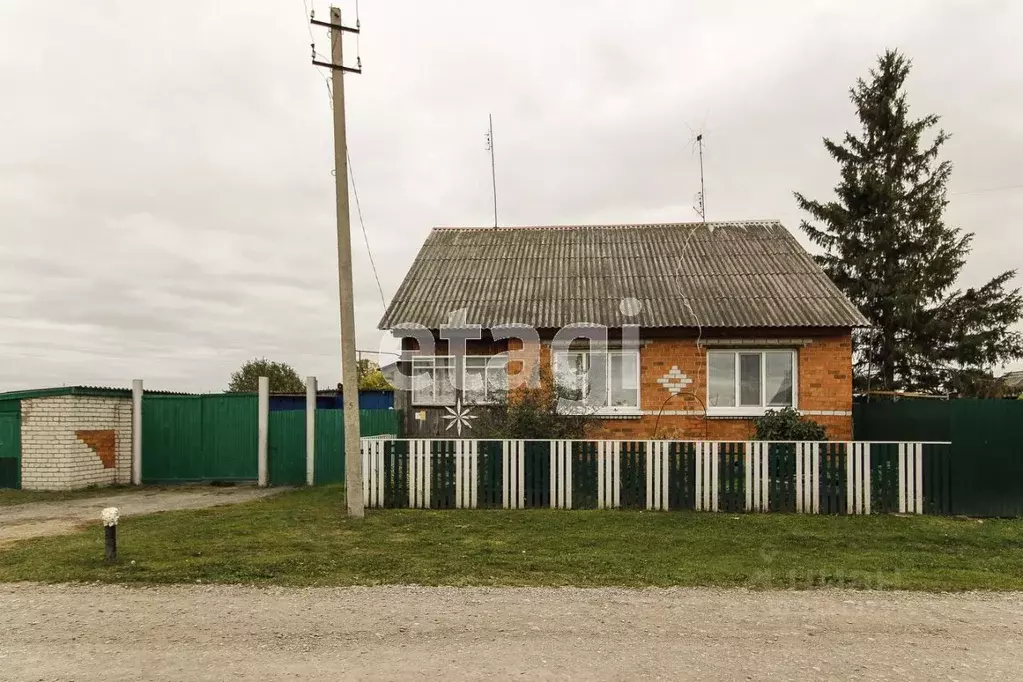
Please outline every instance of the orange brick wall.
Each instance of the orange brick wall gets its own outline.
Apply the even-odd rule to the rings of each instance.
[[[592,436],[629,439],[668,438],[676,439],[743,440],[753,437],[754,426],[752,418],[705,418],[702,414],[686,415],[670,413],[683,411],[703,413],[706,396],[706,346],[697,344],[695,336],[684,336],[649,338],[650,333],[645,330],[640,353],[640,408],[647,413],[639,417],[602,419]],[[770,348],[796,348],[798,353],[798,406],[807,416],[825,427],[831,440],[852,439],[852,358],[851,337],[848,330],[818,330],[812,329],[750,330],[708,330],[703,337],[704,341],[735,339],[773,340],[783,345],[763,344]],[[509,351],[509,374],[534,375],[537,355],[534,346],[513,339],[509,341],[468,341],[467,354],[490,354]],[[693,381],[674,397],[658,382],[675,365]],[[540,362],[547,367],[551,363],[549,341],[543,340],[539,354]],[[446,353],[446,342],[439,341],[436,353]],[[800,339],[802,344],[788,345],[781,340]],[[841,412],[836,415],[812,414],[822,412]],[[414,344],[407,344],[406,350],[414,350]]]
[[[705,418],[701,415],[687,416],[663,412],[704,411],[701,401],[706,399],[706,348],[697,345],[695,339],[648,339],[640,352],[640,401],[642,410],[656,413],[629,419],[604,419],[599,434],[615,438],[663,438],[729,440],[749,439],[754,433],[753,419],[745,418]],[[798,404],[801,411],[841,411],[842,415],[807,415],[825,427],[830,439],[850,439],[852,435],[852,378],[850,333],[811,337],[804,334],[789,334],[785,336],[805,338],[810,342],[798,348]],[[673,396],[656,380],[668,372],[675,365],[693,381],[679,395]],[[752,334],[749,338],[778,338],[777,334],[770,335],[761,332]]]

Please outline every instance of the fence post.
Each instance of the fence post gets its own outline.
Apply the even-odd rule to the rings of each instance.
[[[317,381],[316,376],[308,376],[306,382],[306,484],[312,487],[315,483],[315,427],[316,415]]]
[[[142,379],[135,379],[132,383],[132,442],[131,483],[139,486],[142,482],[141,464],[142,460],[142,407],[144,390]]]
[[[268,432],[269,410],[269,379],[265,377],[259,377],[258,382],[258,457],[257,465],[258,485],[265,488],[268,484]]]

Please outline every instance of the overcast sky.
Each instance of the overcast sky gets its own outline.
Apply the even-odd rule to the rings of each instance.
[[[1023,2],[753,2],[361,0],[363,74],[346,78],[349,145],[368,236],[389,300],[432,225],[488,225],[492,218],[486,114],[494,113],[501,223],[509,225],[693,220],[692,199],[700,184],[693,132],[705,133],[708,218],[715,219],[779,218],[795,232],[800,218],[791,191],[829,198],[838,170],[820,142],[856,124],[846,91],[887,46],[902,49],[916,62],[908,86],[913,114],[937,113],[953,136],[943,152],[955,165],[947,221],[977,234],[963,284],[1023,265],[1023,46]],[[286,362],[330,385],[340,378],[331,117],[324,80],[309,61],[309,36],[302,0],[140,2],[124,0],[0,1],[0,391],[76,383],[125,386],[139,376],[153,389],[221,390],[240,363],[257,355]],[[352,203],[359,348],[379,349],[382,307]],[[313,31],[319,52],[330,53],[324,28]],[[355,22],[355,0],[341,1],[347,24]],[[351,36],[344,49],[354,63],[357,41]],[[328,5],[314,1],[319,18],[328,18]]]

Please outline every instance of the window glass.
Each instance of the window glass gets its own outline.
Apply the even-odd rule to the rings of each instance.
[[[752,354],[742,353],[739,357],[740,406],[761,406],[761,353]]]
[[[613,407],[639,407],[638,358],[637,353],[614,353],[610,355],[610,370],[609,374],[610,392],[609,404]]]
[[[710,352],[708,359],[709,374],[708,387],[708,407],[735,407],[735,354],[731,352]]]
[[[765,382],[767,401],[768,406],[791,406],[793,402],[793,360],[794,354],[790,352],[767,352],[765,356]]]
[[[560,398],[584,402],[587,410],[598,412],[606,408],[639,409],[639,351],[601,351],[568,351],[555,355],[555,372]]]
[[[412,392],[413,402],[417,404],[428,403],[433,402],[433,377],[432,366],[428,367],[418,366],[413,362],[413,371]]]
[[[556,381],[561,397],[572,400],[584,400],[587,394],[587,373],[589,366],[588,353],[572,351],[558,354],[555,359]]]
[[[496,356],[489,359],[486,370],[486,396],[488,401],[500,400],[507,391],[508,384],[507,371],[507,356]]]
[[[412,366],[413,370],[413,403],[426,405],[433,404],[449,405],[455,403],[454,368],[454,358],[450,356],[439,356],[437,357],[421,357],[413,358]]]
[[[473,403],[486,401],[486,357],[465,357],[465,367],[463,391],[463,397],[465,401]]]
[[[436,402],[439,404],[454,404],[456,395],[455,386],[455,375],[454,358],[450,356],[436,358],[436,369],[435,380]]]
[[[463,392],[463,398],[466,402],[483,403],[498,400],[507,390],[507,356],[468,356],[464,358],[465,366]]]

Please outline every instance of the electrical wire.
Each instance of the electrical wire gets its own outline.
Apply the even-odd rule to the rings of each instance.
[[[386,310],[387,305],[370,245],[366,228],[364,223],[362,210],[349,151],[346,147],[346,155],[348,163],[349,176],[351,180],[353,192],[361,229],[365,242],[370,262],[380,297],[383,308]]]
[[[368,233],[366,229],[351,158],[350,151],[346,145],[346,154],[349,176],[351,183],[361,230],[364,238],[371,267],[383,308],[386,310],[387,304],[368,237]],[[323,78],[328,95],[328,103],[331,111],[333,111],[333,97],[330,81],[318,67],[317,72]],[[360,28],[359,8],[357,0],[356,5],[356,26]],[[306,15],[311,15],[307,0],[302,0]],[[314,40],[312,32],[310,27],[309,32],[310,38]],[[315,44],[312,49],[315,55]],[[357,42],[357,56],[359,47]],[[336,170],[331,173],[336,175]]]

